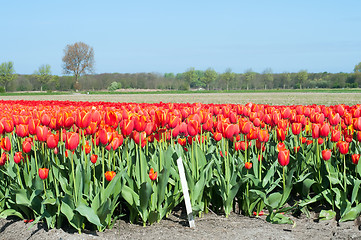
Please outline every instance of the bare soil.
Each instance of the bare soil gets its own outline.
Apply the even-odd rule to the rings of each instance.
[[[14,218],[0,220],[0,239],[12,239],[16,240],[23,239],[50,239],[48,240],[61,239],[171,239],[175,240],[180,239],[222,239],[226,240],[231,239],[316,239],[320,240],[327,239],[361,239],[361,232],[357,221],[346,222],[338,224],[335,220],[331,220],[318,222],[312,218],[298,217],[290,217],[295,223],[285,225],[268,223],[263,216],[259,218],[251,217],[247,217],[233,213],[227,218],[224,216],[211,213],[195,220],[196,228],[189,228],[186,216],[177,212],[175,212],[167,218],[153,225],[144,227],[137,224],[131,224],[123,220],[118,220],[112,229],[108,229],[103,232],[85,230],[81,234],[70,228],[47,230],[43,223],[39,223],[30,228],[31,224]]]

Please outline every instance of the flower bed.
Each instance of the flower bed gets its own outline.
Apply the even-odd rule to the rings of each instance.
[[[172,211],[183,199],[176,160],[181,156],[185,168],[193,212],[200,214],[210,209],[228,216],[235,208],[236,202],[241,213],[248,216],[267,213],[267,220],[276,223],[291,223],[285,212],[302,212],[308,214],[310,209],[321,208],[320,219],[335,218],[340,221],[353,220],[360,215],[361,209],[359,188],[361,183],[361,169],[359,165],[361,133],[361,105],[347,106],[343,105],[329,106],[274,106],[249,103],[245,105],[187,104],[162,103],[154,104],[53,101],[1,101],[0,110],[1,155],[0,164],[0,217],[14,215],[27,220],[44,221],[49,228],[59,227],[68,223],[79,231],[85,227],[95,227],[100,231],[111,228],[117,218],[125,216],[132,222],[141,221],[146,225],[159,221]]]

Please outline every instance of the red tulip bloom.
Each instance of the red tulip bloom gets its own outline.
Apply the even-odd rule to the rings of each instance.
[[[36,134],[38,141],[44,142],[47,141],[48,133],[48,127],[46,126],[37,126],[36,129]]]
[[[39,168],[38,172],[39,176],[42,180],[44,180],[48,177],[49,169],[47,168]]]
[[[286,137],[285,132],[282,128],[277,128],[276,132],[277,130],[277,137],[278,141],[282,141],[281,142],[285,140]]]
[[[315,139],[319,138],[320,134],[320,128],[319,124],[312,124],[312,137]]]
[[[48,114],[44,113],[44,115],[43,113],[41,117],[40,121],[41,119],[41,124],[47,126],[48,126],[51,120],[50,116]]]
[[[321,145],[322,145],[324,141],[323,138],[318,138],[318,144]]]
[[[278,161],[281,166],[287,166],[289,164],[290,158],[290,151],[285,149],[286,150],[283,150],[279,151],[278,156]]]
[[[246,135],[249,133],[252,127],[252,123],[248,121],[246,121],[241,123],[240,124],[240,129],[243,134]]]
[[[286,147],[284,143],[282,142],[281,142],[277,144],[277,150],[278,152],[286,149]]]
[[[4,166],[6,162],[8,159],[8,154],[5,152],[3,152],[0,159],[0,166]]]
[[[92,154],[90,160],[93,164],[95,164],[98,158],[98,155],[94,154]]]
[[[332,142],[336,142],[340,141],[340,139],[341,135],[339,130],[332,130],[331,133],[331,140]]]
[[[339,143],[338,141],[338,147],[341,154],[347,154],[349,150],[349,143],[344,141],[340,141]]]
[[[155,181],[157,178],[157,172],[154,172],[154,170],[152,167],[149,172],[149,178],[153,181]]]
[[[8,136],[7,136],[1,139],[1,147],[4,151],[9,152],[11,149],[11,144],[10,140]]]
[[[20,124],[16,126],[16,135],[18,135],[20,137],[26,137],[30,134],[29,133],[28,125],[22,124]]]
[[[118,117],[115,112],[111,111],[107,111],[105,115],[105,119],[104,119],[106,124],[115,128],[117,127],[118,123]]]
[[[66,149],[70,150],[71,151],[75,150],[78,147],[79,143],[79,134],[74,132],[69,132],[66,134],[65,145]]]
[[[269,139],[269,134],[267,130],[260,129],[258,132],[258,140],[261,142],[267,142]]]
[[[360,154],[352,154],[351,158],[352,156],[352,160],[353,164],[357,165],[359,161],[360,158]]]
[[[91,146],[89,145],[89,141],[86,141],[85,145],[84,146],[84,150],[85,154],[89,154],[91,150]]]
[[[122,129],[121,127],[122,133],[125,136],[129,136],[132,132],[134,128],[134,121],[132,120],[124,119],[123,122]]]
[[[296,135],[300,134],[300,133],[302,129],[302,124],[300,123],[292,123],[291,128],[293,134]]]
[[[107,181],[111,181],[115,176],[117,174],[113,171],[108,171],[103,174],[105,174],[105,178]]]
[[[33,144],[32,141],[24,141],[22,145],[23,152],[25,153],[29,153],[31,150]]]
[[[245,162],[245,168],[248,170],[252,168],[252,163],[250,162]]]
[[[145,130],[146,124],[146,119],[144,115],[137,115],[139,116],[135,116],[134,121],[134,129],[139,132],[141,132]]]
[[[187,131],[190,136],[194,136],[198,134],[199,130],[199,122],[195,120],[189,120],[188,123],[187,127]]]
[[[328,161],[331,157],[332,152],[331,151],[330,149],[324,149],[326,150],[322,150],[322,156],[323,160]]]
[[[222,138],[223,137],[221,133],[217,132],[216,131],[213,135],[213,137],[216,141],[220,141]]]
[[[320,131],[320,136],[322,137],[326,137],[328,136],[330,131],[330,127],[328,123],[324,123],[321,127],[319,133]]]
[[[88,127],[90,125],[92,117],[92,113],[84,110],[80,111],[78,111],[76,115],[76,120],[75,122],[78,127],[82,129],[84,129]]]
[[[14,161],[17,165],[18,164],[22,161],[20,160],[24,160],[24,157],[22,156],[22,152],[16,152],[14,156]]]
[[[51,133],[52,134],[49,134],[46,141],[47,143],[48,148],[53,149],[56,147],[57,147],[59,140],[59,136]]]
[[[332,111],[329,115],[329,121],[332,126],[335,126],[339,124],[340,120],[340,116],[337,112],[335,115]]]

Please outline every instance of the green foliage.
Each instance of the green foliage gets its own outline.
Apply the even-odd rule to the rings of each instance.
[[[108,88],[108,91],[114,91],[120,89],[122,85],[121,84],[121,83],[116,82],[112,82]]]
[[[0,83],[6,91],[7,89],[8,84],[13,81],[16,77],[17,75],[15,74],[14,63],[10,61],[8,62],[3,62],[0,66]]]

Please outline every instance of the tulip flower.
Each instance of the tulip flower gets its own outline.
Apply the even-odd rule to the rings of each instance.
[[[30,134],[29,133],[28,125],[22,124],[20,124],[16,126],[16,135],[18,135],[20,137],[26,137]]]
[[[353,154],[351,155],[353,164],[357,165],[359,161],[360,157],[360,154]]]
[[[79,134],[74,132],[69,132],[66,134],[65,145],[66,149],[70,150],[71,151],[75,150],[78,147],[80,139],[79,141]]]
[[[260,131],[259,129],[258,136],[258,140],[261,142],[267,142],[269,139],[269,134],[267,130],[265,130],[261,129]]]
[[[283,166],[283,167],[288,165],[290,160],[290,154],[289,150],[285,149],[280,151],[279,150],[278,157],[278,161],[281,166]]]
[[[286,147],[284,143],[282,142],[281,142],[277,144],[277,150],[278,152],[286,149]]]
[[[22,152],[16,152],[14,156],[14,161],[17,165],[18,164],[22,161],[20,160],[24,160],[24,157],[22,156]]]
[[[8,154],[5,152],[3,152],[0,159],[0,166],[4,166],[6,162],[8,159]]]
[[[29,153],[31,150],[33,144],[32,141],[24,141],[22,145],[23,152],[25,153]]]
[[[252,168],[252,163],[250,162],[245,162],[245,168],[248,170]]]
[[[344,141],[339,141],[338,143],[338,147],[341,154],[345,154],[344,155],[348,153],[349,149],[349,143]]]
[[[149,178],[153,181],[155,181],[157,178],[157,172],[154,172],[154,170],[152,167],[149,172]]]
[[[105,172],[105,178],[107,181],[111,181],[115,176],[117,174],[113,171],[109,171]]]
[[[331,157],[331,150],[329,149],[324,149],[326,150],[322,150],[321,155],[322,153],[322,158],[324,161],[328,161]]]
[[[49,169],[47,168],[39,168],[38,172],[39,176],[42,180],[44,180],[48,177]]]
[[[322,145],[324,141],[324,139],[322,138],[318,138],[317,142],[318,142],[319,145]]]
[[[9,152],[11,149],[11,144],[10,140],[8,136],[7,136],[1,139],[1,147],[4,151]]]
[[[48,148],[53,149],[56,147],[57,147],[59,140],[59,135],[57,135],[50,133],[52,134],[49,134],[46,141],[47,143]]]
[[[98,155],[94,154],[93,155],[92,153],[90,160],[94,165],[97,161],[98,157]]]

